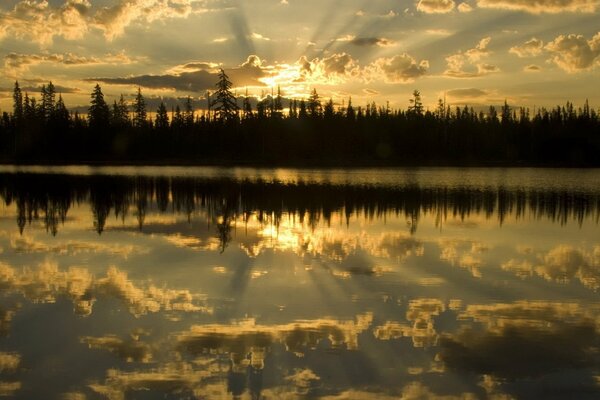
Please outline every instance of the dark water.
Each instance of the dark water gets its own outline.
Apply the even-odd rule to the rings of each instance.
[[[453,398],[600,398],[600,170],[462,169],[432,169],[307,171],[197,168],[1,168],[0,177],[0,395],[26,399],[326,398],[330,399]]]

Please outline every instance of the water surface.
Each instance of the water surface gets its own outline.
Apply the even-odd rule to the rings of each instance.
[[[1,167],[0,172],[0,394],[17,398],[95,399],[234,398],[467,398],[598,398],[600,394],[600,170],[493,169],[272,170],[264,169],[98,167]]]

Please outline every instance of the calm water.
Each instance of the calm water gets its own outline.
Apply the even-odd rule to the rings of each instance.
[[[600,170],[462,169],[342,170],[319,171],[193,168],[32,168],[0,167],[0,395],[26,399],[326,398],[331,399],[454,398],[600,398]]]

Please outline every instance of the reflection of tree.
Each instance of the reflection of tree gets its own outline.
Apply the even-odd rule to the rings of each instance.
[[[125,218],[130,207],[134,207],[140,230],[143,226],[148,207],[155,207],[162,213],[184,213],[189,219],[196,210],[203,210],[215,224],[222,251],[231,239],[232,221],[255,214],[259,221],[269,221],[277,226],[285,215],[292,215],[301,223],[307,223],[314,230],[321,224],[329,224],[334,213],[343,213],[349,225],[351,218],[384,219],[389,213],[406,216],[411,234],[416,231],[421,216],[432,214],[440,224],[448,217],[467,218],[473,214],[482,215],[486,218],[497,218],[500,224],[509,216],[517,218],[545,218],[561,224],[574,220],[580,224],[586,219],[600,219],[600,193],[512,189],[488,187],[482,188],[456,187],[423,187],[415,185],[386,187],[297,183],[293,185],[260,181],[253,182],[224,179],[179,178],[76,176],[21,174],[3,174],[0,181],[0,195],[7,205],[16,203],[17,223],[20,230],[41,216],[49,232],[56,233],[59,220],[63,222],[72,203],[89,202],[92,209],[94,228],[101,233],[111,209],[115,209],[115,216]]]

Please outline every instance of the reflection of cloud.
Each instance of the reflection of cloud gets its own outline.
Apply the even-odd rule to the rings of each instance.
[[[189,248],[194,250],[207,251],[215,251],[220,250],[221,245],[218,238],[212,237],[204,239],[204,240],[200,238],[191,236],[185,236],[178,233],[174,234],[165,236],[165,239],[172,244],[178,247],[185,248]]]
[[[591,251],[576,248],[566,245],[560,245],[551,250],[547,254],[538,255],[537,260],[533,261],[512,259],[502,264],[502,269],[512,272],[522,278],[538,275],[549,281],[561,283],[567,283],[574,279],[578,279],[584,286],[595,290],[600,288],[600,257],[597,256],[600,252],[600,246],[597,246]]]
[[[384,324],[373,329],[373,333],[376,338],[380,340],[386,340],[397,339],[403,337],[411,337],[413,342],[414,347],[428,347],[436,345],[439,336],[434,327],[433,317],[437,316],[445,310],[445,306],[439,299],[416,299],[410,301],[406,315],[406,319],[413,324],[409,325],[396,322],[388,321]]]
[[[328,319],[303,320],[281,325],[258,325],[252,319],[233,324],[223,325],[217,324],[195,325],[191,327],[189,331],[177,335],[178,348],[193,355],[203,354],[207,352],[215,352],[229,354],[234,365],[239,369],[251,365],[256,368],[262,368],[264,364],[264,353],[275,343],[283,343],[288,351],[301,356],[306,349],[314,348],[323,340],[328,339],[334,347],[344,346],[348,349],[356,349],[358,345],[358,335],[369,327],[372,321],[372,313],[356,316],[356,321],[340,321]]]
[[[21,386],[21,382],[12,382],[0,381],[0,396],[6,396],[6,397],[10,396],[14,396],[14,393],[20,389],[22,385]]]
[[[440,260],[448,262],[453,266],[457,266],[469,270],[473,276],[478,278],[482,277],[480,269],[483,263],[481,256],[481,254],[490,249],[486,245],[480,242],[468,240],[448,240],[444,239],[439,241],[440,249]]]
[[[538,0],[534,1],[528,0],[477,0],[477,6],[484,8],[491,8],[508,10],[523,11],[535,14],[546,13],[577,12],[594,12],[598,5],[597,0]]]
[[[439,357],[450,368],[511,379],[540,376],[555,371],[561,371],[567,368],[584,368],[598,365],[599,359],[597,352],[591,350],[600,339],[595,322],[587,317],[589,310],[576,304],[521,301],[510,304],[478,305],[468,306],[459,318],[467,318],[486,323],[484,332],[474,328],[465,329],[454,335],[445,335],[440,340],[441,349]]]
[[[180,362],[173,362],[150,371],[141,371],[127,372],[116,370],[109,370],[107,373],[107,379],[102,383],[96,382],[88,385],[93,391],[110,399],[124,399],[130,397],[125,395],[138,391],[149,391],[161,393],[168,393],[177,394],[182,397],[189,398],[193,397],[193,389],[210,376],[210,372],[205,370],[195,370],[191,364]]]
[[[316,387],[320,379],[313,371],[307,368],[308,369],[296,369],[293,374],[286,377],[285,376],[285,380],[293,384],[296,388],[296,392],[301,395],[306,395],[310,393],[312,389]]]
[[[149,362],[152,357],[149,346],[145,343],[131,339],[125,341],[113,335],[107,335],[109,336],[97,337],[91,337],[87,336],[81,338],[81,342],[87,344],[92,349],[103,349],[115,354],[120,358],[128,362]]]
[[[5,264],[0,264],[0,289],[10,292],[17,292],[34,302],[55,302],[59,296],[66,296],[72,299],[77,313],[81,315],[88,315],[92,312],[92,308],[96,296],[100,294],[110,294],[124,301],[131,313],[137,316],[151,312],[168,311],[193,312],[212,312],[209,308],[197,304],[200,296],[195,296],[186,290],[177,290],[162,288],[151,285],[145,288],[136,287],[128,278],[127,274],[114,267],[109,268],[105,277],[97,279],[86,268],[72,267],[65,271],[59,270],[57,264],[49,262],[44,262],[35,269],[25,269],[20,272]]]
[[[137,255],[149,253],[149,249],[130,244],[125,245],[121,244],[111,244],[100,242],[66,241],[57,245],[49,245],[41,241],[37,241],[31,237],[26,235],[12,235],[10,241],[10,245],[12,250],[18,253],[54,253],[62,255],[74,255],[90,253],[115,255],[127,258],[132,255]]]
[[[21,358],[19,354],[15,353],[0,352],[0,372],[10,372],[15,371],[18,367],[20,363]]]

